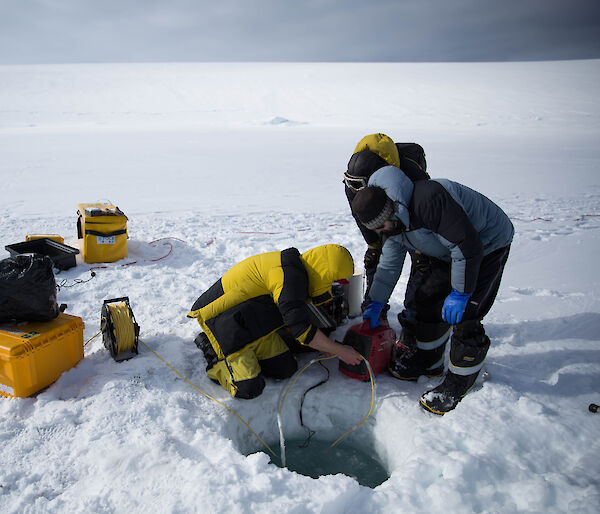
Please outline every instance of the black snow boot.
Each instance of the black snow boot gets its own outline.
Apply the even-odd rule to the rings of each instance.
[[[444,381],[437,387],[423,394],[420,399],[420,403],[423,408],[435,414],[442,415],[454,409],[475,383],[479,372],[465,376],[456,374],[448,371]]]
[[[218,358],[216,353],[209,341],[208,337],[203,331],[195,338],[194,342],[199,349],[203,352],[207,364],[206,371],[210,369],[218,362]]]
[[[441,376],[444,371],[444,360],[445,344],[433,350],[428,351],[419,349],[415,344],[410,346],[405,344],[406,338],[401,336],[401,338],[394,347],[388,370],[394,377],[403,380],[416,381],[421,376],[434,377]]]
[[[446,345],[448,339],[447,326],[440,324],[408,323],[403,319],[403,326],[401,335],[393,350],[388,370],[396,378],[403,380],[416,381],[420,376],[433,377],[441,376],[444,371],[444,357]]]
[[[425,393],[420,400],[421,406],[433,413],[442,415],[455,408],[461,400],[473,386],[481,369],[490,344],[490,340],[485,333],[484,329],[479,320],[469,320],[454,326],[450,351],[449,366],[448,372],[442,384],[432,390]]]

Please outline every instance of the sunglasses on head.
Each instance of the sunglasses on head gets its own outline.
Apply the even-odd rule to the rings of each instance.
[[[347,187],[354,192],[356,192],[364,188],[368,185],[368,179],[364,177],[354,176],[351,175],[346,171],[343,176],[344,176],[344,182]]]

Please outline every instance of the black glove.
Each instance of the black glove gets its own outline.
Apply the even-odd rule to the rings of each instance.
[[[373,270],[377,267],[382,251],[381,247],[372,248],[374,247],[368,247],[365,253],[364,258],[364,264],[365,270],[369,270],[373,269]]]

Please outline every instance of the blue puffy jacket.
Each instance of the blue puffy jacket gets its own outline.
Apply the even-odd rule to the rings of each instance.
[[[445,179],[435,179],[413,182],[396,167],[387,166],[375,172],[369,179],[369,186],[380,186],[395,203],[395,216],[406,228],[402,233],[387,238],[370,291],[370,297],[375,301],[387,302],[400,276],[407,250],[416,250],[426,255],[451,263],[451,286],[460,292],[472,293],[475,287],[481,261],[484,256],[511,243],[515,229],[505,213],[493,202],[483,195],[461,184]]]

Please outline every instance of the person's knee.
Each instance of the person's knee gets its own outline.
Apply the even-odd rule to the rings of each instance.
[[[236,386],[236,390],[235,397],[243,399],[250,399],[258,397],[262,393],[265,386],[265,382],[262,376],[258,375],[258,376],[249,379],[238,381],[234,381],[234,385]]]
[[[460,341],[472,346],[479,346],[486,342],[486,336],[484,328],[479,319],[467,319],[453,326],[453,340]]]
[[[484,360],[487,354],[490,345],[490,341],[484,330],[479,320],[469,320],[454,326],[453,330],[450,353],[450,360],[451,364],[467,369],[467,368],[474,367],[478,368]]]
[[[277,379],[282,379],[291,377],[297,371],[297,361],[289,350],[276,356],[265,359],[259,361],[262,371],[266,376]]]

